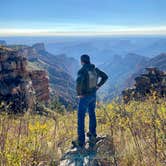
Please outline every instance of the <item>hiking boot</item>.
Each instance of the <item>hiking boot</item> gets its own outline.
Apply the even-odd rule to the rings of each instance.
[[[74,140],[73,142],[72,140],[72,146],[73,144],[72,149],[75,148],[84,149],[85,145],[84,143],[80,143],[78,140]]]
[[[93,134],[89,132],[87,133],[87,137],[91,138],[92,137],[97,137],[97,134]]]
[[[88,132],[87,135],[88,138],[89,136],[89,144],[90,146],[94,146],[96,143],[102,139],[102,137],[98,137],[95,133],[95,135],[92,135],[92,134]]]

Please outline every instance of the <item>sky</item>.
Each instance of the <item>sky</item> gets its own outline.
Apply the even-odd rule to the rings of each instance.
[[[68,35],[118,35],[155,34],[166,35],[166,0],[0,0],[0,36],[29,36],[34,35],[39,36]]]

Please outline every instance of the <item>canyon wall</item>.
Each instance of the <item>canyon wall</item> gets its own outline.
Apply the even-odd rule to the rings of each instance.
[[[47,102],[49,99],[49,90],[48,77],[46,72],[44,71],[28,71],[27,68],[27,59],[22,55],[24,54],[20,51],[16,51],[16,50],[4,47],[0,47],[0,97],[1,107],[3,104],[9,107],[8,109],[16,113],[19,112],[24,112],[28,110],[29,109],[34,109],[35,107],[36,102]],[[6,109],[6,106],[1,108]]]

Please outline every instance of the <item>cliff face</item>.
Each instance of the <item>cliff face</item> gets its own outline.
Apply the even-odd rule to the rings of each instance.
[[[27,63],[25,58],[19,55],[20,53],[11,49],[4,48],[0,48],[0,101],[10,106],[10,110],[14,111],[15,112],[22,112],[23,110],[27,110],[31,103],[32,104],[30,101],[31,96],[32,97],[30,92],[29,92],[32,87],[31,86],[27,70],[26,72],[26,67]]]
[[[48,81],[48,77],[44,71],[37,71],[29,72],[27,69],[27,61],[25,57],[23,55],[22,51],[18,51],[4,47],[0,47],[0,101],[3,102],[11,108],[8,109],[14,112],[21,112],[26,111],[30,108],[33,109],[36,102],[37,101],[48,101],[49,97]],[[42,85],[42,90],[43,94],[39,93],[41,84]]]
[[[35,94],[37,101],[44,102],[49,100],[49,81],[48,76],[46,72],[41,70],[37,70],[35,71],[31,71],[30,73],[30,77],[32,81],[32,85],[35,91]]]

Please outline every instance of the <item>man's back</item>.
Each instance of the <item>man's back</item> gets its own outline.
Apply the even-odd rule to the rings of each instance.
[[[78,96],[81,95],[88,95],[94,93],[97,89],[98,88],[102,86],[106,81],[108,78],[108,76],[103,72],[97,68],[95,68],[95,65],[91,64],[84,64],[82,68],[78,71],[78,75],[76,83],[77,83],[77,92]],[[101,78],[101,80],[98,84],[98,78]],[[96,80],[96,86],[94,86],[95,78]],[[93,84],[92,86],[88,84]],[[96,74],[96,79],[95,76],[95,72]],[[91,73],[91,75],[89,74],[87,73]],[[90,71],[92,72],[89,72]]]

